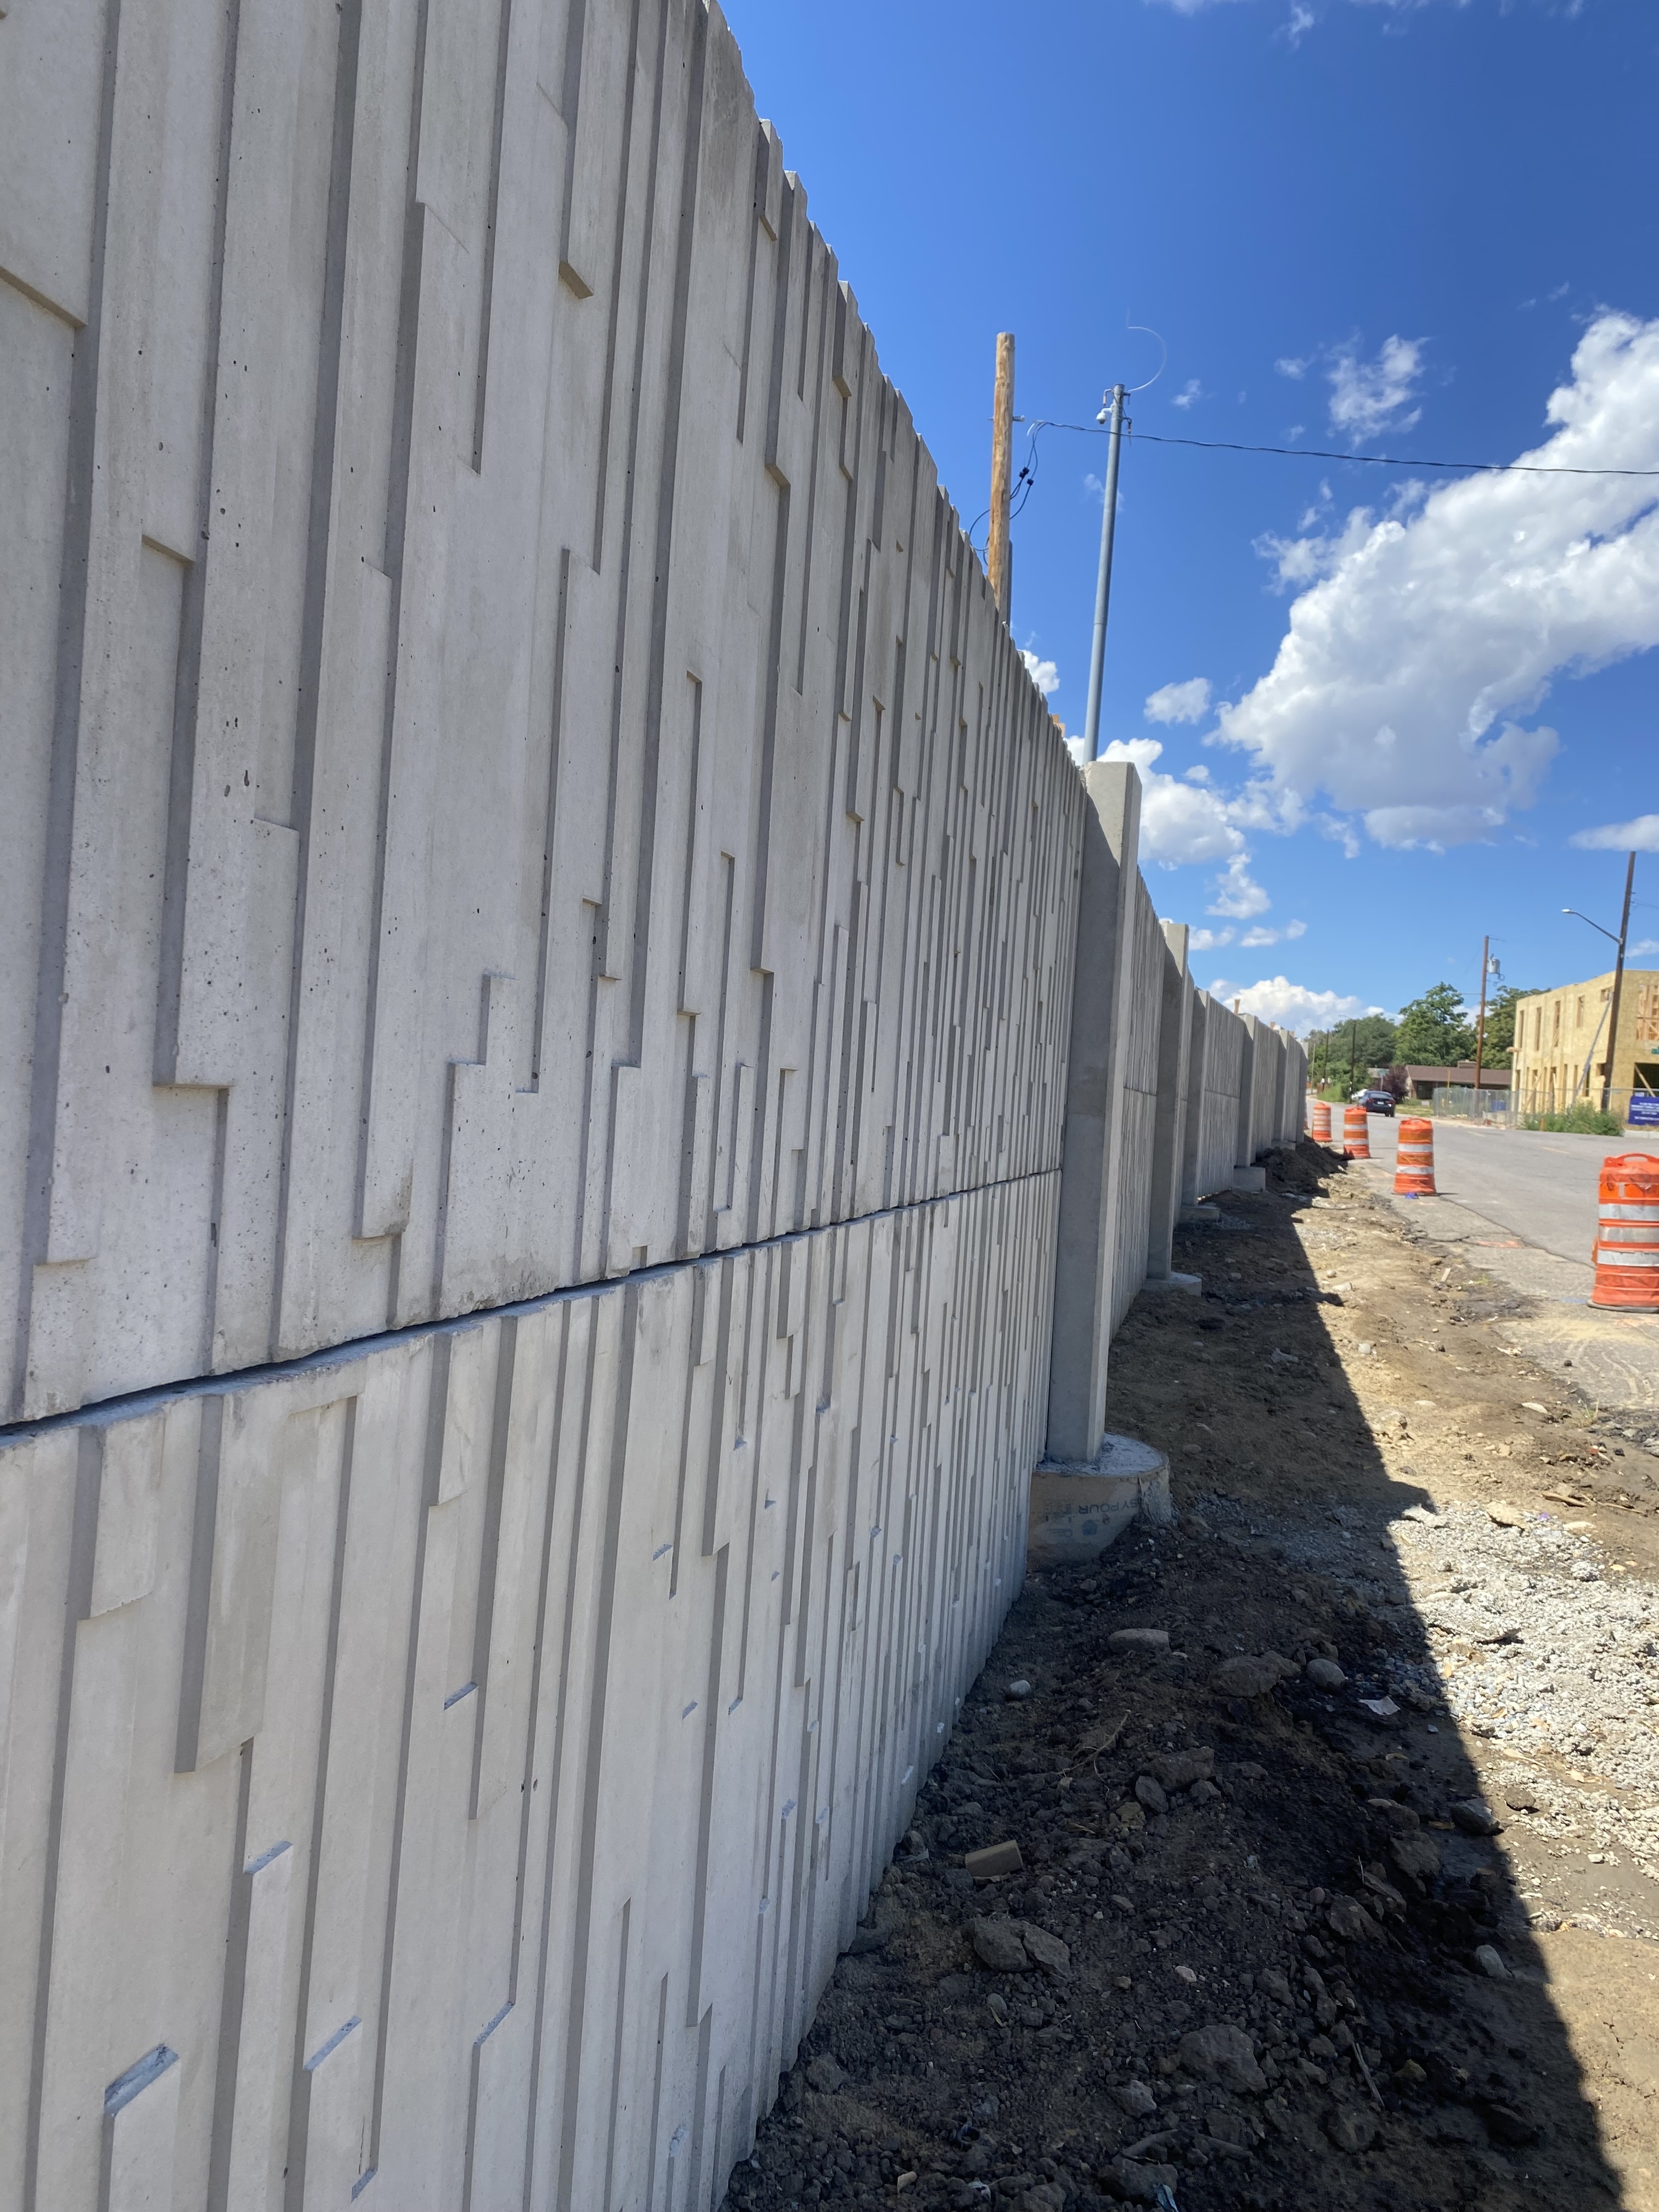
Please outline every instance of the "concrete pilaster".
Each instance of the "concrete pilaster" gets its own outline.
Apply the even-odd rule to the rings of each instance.
[[[1082,770],[1090,805],[1085,812],[1061,1170],[1047,1451],[1049,1461],[1079,1462],[1093,1460],[1103,1436],[1124,1073],[1128,1037],[1127,1010],[1132,970],[1140,786],[1132,763],[1096,762]]]

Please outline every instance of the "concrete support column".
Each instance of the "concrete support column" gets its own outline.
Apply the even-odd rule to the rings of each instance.
[[[1188,927],[1166,921],[1160,925],[1166,949],[1164,963],[1157,1078],[1158,1100],[1152,1168],[1146,1268],[1149,1281],[1164,1280],[1170,1274],[1173,1233],[1180,1203],[1190,1066],[1191,1009],[1194,995],[1187,969]]]
[[[1096,761],[1082,771],[1090,804],[1085,819],[1060,1200],[1047,1449],[1048,1461],[1072,1463],[1094,1461],[1103,1436],[1115,1231],[1117,1173],[1132,969],[1140,787],[1132,763]]]
[[[1197,1204],[1201,1195],[1198,1182],[1211,1021],[1219,1018],[1218,1010],[1206,994],[1194,988],[1189,990],[1190,1012],[1187,1082],[1181,1158],[1180,1204]]]

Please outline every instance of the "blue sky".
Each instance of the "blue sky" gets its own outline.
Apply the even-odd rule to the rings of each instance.
[[[1659,11],[1640,0],[1031,0],[1017,10],[975,0],[730,0],[750,78],[966,522],[986,506],[994,333],[1016,332],[1020,413],[1089,424],[1108,383],[1152,376],[1161,332],[1168,366],[1130,409],[1140,432],[1427,458],[1513,460],[1553,441],[1543,459],[1659,471]],[[1481,935],[1490,931],[1508,980],[1542,988],[1601,969],[1605,942],[1560,909],[1573,905],[1617,927],[1623,853],[1571,842],[1636,822],[1638,957],[1659,965],[1659,479],[1485,477],[1138,445],[1124,459],[1101,739],[1133,749],[1148,777],[1149,876],[1161,910],[1210,933],[1194,970],[1298,1027],[1352,1002],[1389,1009],[1441,978],[1476,989]],[[1072,730],[1084,720],[1104,441],[1050,428],[1039,437],[1036,483],[1014,529],[1015,635],[1057,680],[1050,702]]]

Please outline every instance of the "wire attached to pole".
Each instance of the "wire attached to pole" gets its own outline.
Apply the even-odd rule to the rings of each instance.
[[[1206,441],[1141,431],[1133,434],[1141,441],[1199,449],[1365,464],[1409,469],[1437,470],[1467,473],[1519,473],[1595,477],[1659,478],[1659,470],[1514,463],[1510,464],[1407,458],[1217,441]],[[1078,424],[1051,418],[1014,417],[1019,421],[1035,421],[1037,428],[1050,428],[1093,435],[1109,434],[1098,424]]]

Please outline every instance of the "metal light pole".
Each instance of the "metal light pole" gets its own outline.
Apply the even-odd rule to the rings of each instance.
[[[1109,422],[1109,447],[1085,738],[1085,757],[1091,762],[1098,757],[1098,740],[1121,447],[1126,389],[1121,383],[1114,386],[1109,397],[1109,409],[1103,406],[1097,420]]]
[[[1601,1089],[1601,1109],[1604,1112],[1610,1110],[1610,1100],[1617,1047],[1618,1025],[1636,855],[1634,850],[1627,855],[1627,869],[1620,932],[1617,936],[1572,908],[1563,908],[1564,913],[1582,920],[1615,944],[1618,951],[1608,1009],[1608,1042],[1606,1071]]]
[[[1482,1118],[1481,1091],[1490,939],[1488,935],[1483,939],[1480,985],[1474,1063],[1475,1118]]]
[[[1609,1110],[1618,1038],[1618,1028],[1636,854],[1633,850],[1627,855],[1627,867],[1616,963],[1609,1009],[1609,1035],[1606,1075],[1602,1087],[1601,1109],[1604,1113]]]

